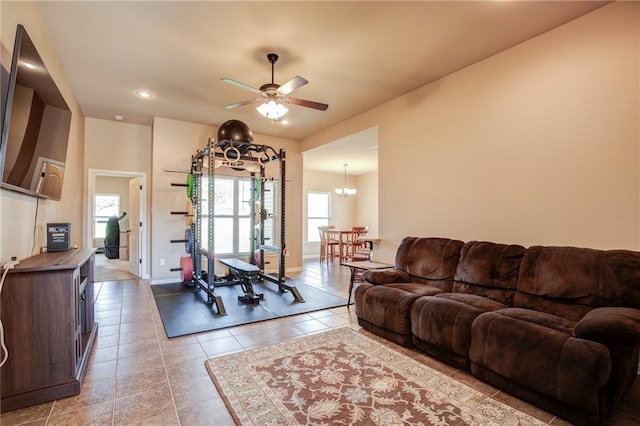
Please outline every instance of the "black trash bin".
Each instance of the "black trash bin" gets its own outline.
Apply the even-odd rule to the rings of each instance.
[[[126,215],[126,212],[124,212],[119,216],[113,216],[109,217],[106,226],[104,242],[104,253],[106,258],[111,259],[119,259],[120,233],[119,221],[123,219]]]

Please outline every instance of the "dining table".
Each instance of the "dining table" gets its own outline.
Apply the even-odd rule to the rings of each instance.
[[[339,255],[340,261],[346,257],[344,247],[349,241],[352,231],[351,229],[347,230],[329,229],[325,232],[327,232],[327,237],[331,240],[338,241],[339,251]]]
[[[340,257],[340,261],[347,258],[346,253],[345,246],[351,241],[352,229],[341,230],[337,229],[327,229],[327,235],[330,240],[338,241]],[[378,239],[365,234],[359,236],[358,240],[366,242],[369,246],[369,249],[372,250],[374,242],[378,241]]]

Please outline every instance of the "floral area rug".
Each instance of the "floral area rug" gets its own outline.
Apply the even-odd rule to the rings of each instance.
[[[210,359],[205,362],[208,371],[237,424],[244,425],[436,425],[541,425],[545,424],[433,369],[386,345],[382,338],[370,338],[350,328],[343,328],[267,347]]]

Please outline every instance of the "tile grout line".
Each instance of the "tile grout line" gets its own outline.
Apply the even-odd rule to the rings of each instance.
[[[44,425],[46,426],[48,423],[52,415],[55,405],[55,404],[57,401],[58,400],[54,400],[52,405],[46,418],[45,423]]]
[[[56,404],[59,400],[57,399],[52,401],[52,404],[46,417],[44,425],[46,426],[49,422],[50,421],[54,411]],[[97,300],[97,295],[96,298]]]
[[[111,415],[112,422],[112,426],[115,426],[116,406],[117,393],[118,373],[119,362],[120,340],[122,321],[122,311],[123,307],[124,292],[121,288],[120,297],[120,303],[119,301],[120,309],[120,313],[118,327],[118,338],[116,354],[116,368],[114,380],[114,390],[112,402],[112,417]]]
[[[45,426],[50,422],[57,403],[61,400],[57,399],[53,401],[52,400],[52,405],[47,416],[45,420]],[[100,288],[98,291],[98,295],[96,295],[94,300],[94,304],[97,304],[97,299],[99,298],[99,294],[103,287],[104,282],[100,282]],[[112,426],[113,424],[114,411],[115,403],[115,397],[112,402]],[[64,414],[65,412],[72,411],[76,411],[74,410],[66,410],[68,411],[63,411],[59,414]],[[117,364],[117,357],[116,359],[116,366]],[[122,307],[120,310],[122,311]],[[118,331],[118,335],[119,337],[119,333]]]
[[[174,394],[170,378],[168,374],[163,347],[160,343],[160,338],[158,329],[158,325],[155,318],[153,311],[151,313],[151,317],[154,327],[155,334],[156,338],[156,343],[158,344],[162,361],[163,368],[167,382],[173,405],[174,409],[174,413],[179,425],[181,425],[181,421],[178,412]],[[151,291],[150,285],[149,284],[147,295],[147,302],[152,311],[151,303],[150,303],[153,297]],[[155,310],[157,306],[154,301]]]

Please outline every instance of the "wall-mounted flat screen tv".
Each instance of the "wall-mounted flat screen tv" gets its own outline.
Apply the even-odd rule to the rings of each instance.
[[[30,38],[22,25],[18,25],[10,69],[6,70],[3,62],[2,83],[3,94],[1,122],[0,157],[1,187],[31,195],[60,201],[61,196],[71,119],[71,111],[49,73]]]

